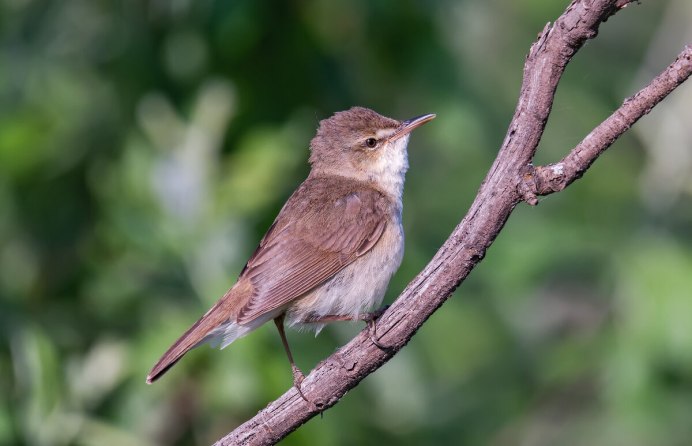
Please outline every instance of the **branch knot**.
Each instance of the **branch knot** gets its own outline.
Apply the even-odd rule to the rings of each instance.
[[[532,206],[536,206],[538,203],[537,194],[536,173],[536,169],[532,164],[528,164],[521,169],[517,181],[517,192],[519,193],[521,200]]]

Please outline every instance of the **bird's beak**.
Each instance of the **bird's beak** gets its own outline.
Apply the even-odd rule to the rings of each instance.
[[[426,114],[403,121],[397,130],[390,136],[389,140],[394,141],[408,134],[413,130],[418,127],[430,121],[437,116],[434,114]]]

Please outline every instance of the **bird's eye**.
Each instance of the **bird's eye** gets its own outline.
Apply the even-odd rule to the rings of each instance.
[[[367,138],[365,142],[366,146],[370,148],[375,148],[377,145],[377,139],[373,138]]]

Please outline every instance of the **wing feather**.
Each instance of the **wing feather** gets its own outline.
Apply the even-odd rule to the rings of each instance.
[[[311,186],[308,181],[290,199],[252,257],[241,275],[251,279],[255,292],[238,314],[238,324],[247,324],[267,313],[287,305],[327,280],[356,259],[372,249],[384,232],[390,207],[389,201],[378,191],[365,187],[354,187],[354,183],[325,185],[321,183]],[[339,193],[336,199],[326,199],[325,194],[333,196],[335,189]],[[296,210],[288,217],[284,211],[290,207]]]

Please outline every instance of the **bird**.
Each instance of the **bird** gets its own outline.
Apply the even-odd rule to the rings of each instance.
[[[402,260],[404,249],[404,234],[402,224],[402,199],[405,174],[408,169],[407,146],[411,131],[436,117],[432,113],[401,121],[383,116],[366,107],[353,107],[320,121],[316,134],[310,143],[310,173],[289,198],[247,262],[234,285],[160,357],[145,379],[149,385],[157,380],[192,349],[206,343],[223,348],[273,319],[277,328],[291,367],[294,385],[302,397],[301,386],[305,374],[296,366],[285,333],[284,326],[320,331],[327,323],[342,320],[361,320],[374,327],[373,321],[382,311],[372,310],[381,304],[389,282]],[[372,331],[371,340],[380,346]]]

